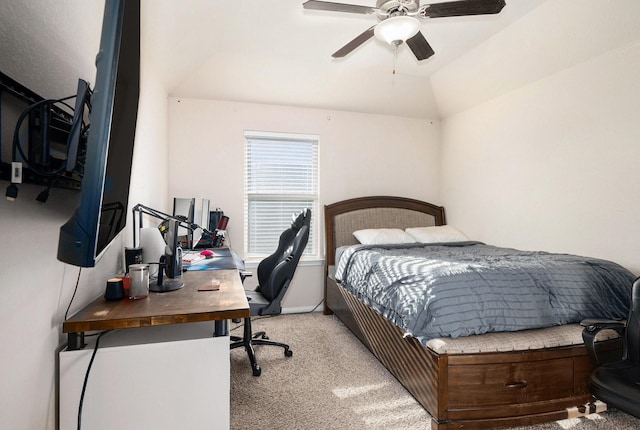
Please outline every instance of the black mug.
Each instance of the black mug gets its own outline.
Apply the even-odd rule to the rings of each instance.
[[[122,300],[124,297],[124,284],[122,278],[112,278],[107,281],[107,284],[104,296],[105,300]]]

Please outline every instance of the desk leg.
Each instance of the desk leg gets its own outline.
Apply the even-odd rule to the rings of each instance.
[[[71,351],[83,349],[86,345],[84,341],[84,332],[72,332],[68,334],[68,339],[67,350]]]
[[[228,320],[217,320],[215,321],[214,322],[214,337],[225,336],[229,336]]]

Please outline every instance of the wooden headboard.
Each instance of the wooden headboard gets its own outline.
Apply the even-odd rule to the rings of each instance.
[[[445,225],[445,215],[443,207],[413,199],[387,196],[371,196],[340,201],[324,207],[326,250],[326,266],[335,265],[335,251],[337,247],[359,243],[352,235],[354,231],[367,228],[401,228]]]

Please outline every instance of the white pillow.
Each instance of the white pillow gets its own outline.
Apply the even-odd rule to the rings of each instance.
[[[358,241],[362,244],[368,245],[387,244],[392,244],[415,243],[415,241],[411,236],[401,229],[387,228],[383,228],[379,229],[364,229],[353,232],[353,234]]]
[[[418,242],[425,243],[461,242],[468,241],[469,239],[466,235],[456,228],[449,225],[444,225],[442,226],[407,228],[405,231]]]

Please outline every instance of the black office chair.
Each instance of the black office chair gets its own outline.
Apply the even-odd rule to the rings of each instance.
[[[308,242],[311,214],[310,209],[304,209],[293,221],[291,227],[281,234],[277,250],[271,255],[262,260],[257,268],[258,286],[254,291],[246,291],[249,302],[251,316],[276,315],[281,313],[281,302],[291,282],[301,256]],[[288,345],[269,340],[265,332],[252,333],[251,318],[244,318],[244,325],[243,338],[231,336],[232,341],[230,348],[244,347],[249,357],[254,376],[260,376],[261,369],[256,360],[254,345],[269,345],[283,347],[285,356],[290,357],[294,354]]]
[[[634,416],[640,418],[640,277],[634,281],[632,292],[632,302],[629,316],[627,321],[596,320],[585,320],[580,323],[584,326],[583,335],[585,347],[598,366],[591,375],[589,384],[592,395],[610,405]],[[596,334],[603,329],[614,329],[623,337],[623,354],[621,360],[603,364],[595,349],[594,342]]]

